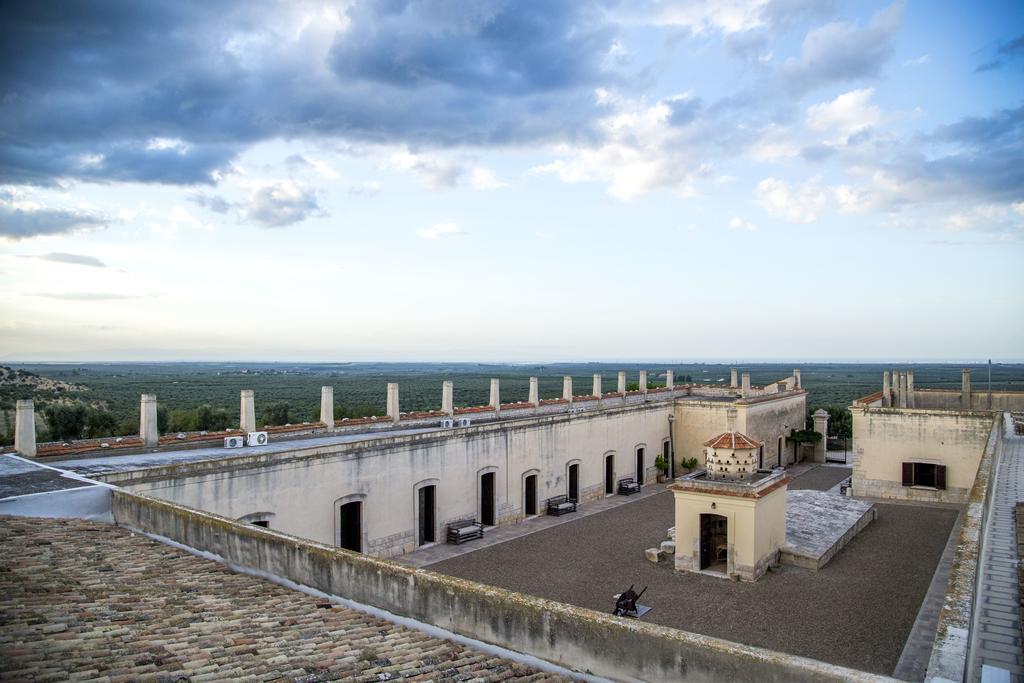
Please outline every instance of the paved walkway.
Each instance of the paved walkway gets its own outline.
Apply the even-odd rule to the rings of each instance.
[[[1022,654],[1021,623],[1017,568],[1018,562],[1015,527],[1015,505],[1024,499],[1024,437],[1007,435],[996,469],[995,494],[990,516],[986,526],[982,563],[981,591],[975,597],[975,627],[973,648],[975,669],[973,679],[979,678],[983,666],[1009,671],[1012,681],[1024,681],[1024,658]]]
[[[112,525],[82,521],[0,516],[0,680],[92,680],[113,683],[133,681],[291,680],[295,681],[498,680],[560,681],[566,679],[252,577],[231,572],[219,563],[208,561]]]
[[[444,543],[437,543],[412,553],[393,558],[396,561],[415,567],[422,567],[466,554],[586,517],[636,501],[643,500],[666,490],[668,484],[651,484],[643,487],[642,493],[626,496],[614,495],[579,504],[577,512],[558,516],[541,515],[519,523],[506,524],[486,529],[483,539],[474,540],[461,545],[452,545]]]
[[[940,612],[943,605],[951,569],[959,537],[962,515],[957,520],[949,535],[946,547],[935,571],[929,588],[893,673],[894,678],[907,681],[924,681],[934,642]]]

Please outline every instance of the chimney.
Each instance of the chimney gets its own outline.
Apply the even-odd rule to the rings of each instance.
[[[801,370],[797,368],[793,370],[793,376],[795,380],[795,389],[802,389]]]
[[[37,453],[36,441],[34,404],[32,400],[16,400],[15,451],[26,457],[35,457]]]
[[[571,404],[573,397],[572,376],[563,376],[563,394],[562,398],[568,400]]]
[[[528,402],[535,407],[539,407],[539,396],[538,377],[531,377],[529,381],[529,395]]]
[[[453,394],[453,381],[444,381],[442,385],[442,398],[441,409],[448,417],[452,417],[454,413]]]
[[[726,412],[727,422],[727,431],[731,433],[737,431],[737,418],[738,412],[736,408],[728,408]]]
[[[617,388],[617,392],[624,395],[626,391],[626,373],[621,370],[618,374]]]
[[[157,397],[152,394],[142,394],[140,402],[140,420],[139,433],[144,445],[148,447],[157,446],[159,442],[158,424],[157,415]]]
[[[500,407],[501,403],[500,398],[500,381],[497,377],[490,380],[490,391],[489,404],[494,410],[496,414],[500,413]]]
[[[970,370],[966,368],[962,370],[961,408],[964,410],[971,410],[971,393]]]
[[[882,395],[883,407],[891,407],[891,396],[890,371],[883,371],[883,380]]]
[[[321,391],[320,420],[327,428],[334,428],[334,395],[332,386],[322,386]]]
[[[240,395],[240,429],[243,434],[257,430],[256,425],[254,405],[254,390],[241,390]]]
[[[738,388],[739,384],[738,383],[738,370],[735,368],[730,368],[730,388]]]
[[[749,396],[751,392],[750,373],[745,371],[741,376],[741,395],[744,399]]]
[[[674,370],[666,370],[666,387],[671,390],[674,389]]]
[[[400,420],[399,383],[387,383],[387,415],[396,425]]]
[[[639,374],[639,389],[642,394],[646,394],[648,390],[647,371],[641,370]]]
[[[602,378],[601,374],[594,374],[593,376],[592,395],[598,397],[596,398],[601,398],[602,394]]]

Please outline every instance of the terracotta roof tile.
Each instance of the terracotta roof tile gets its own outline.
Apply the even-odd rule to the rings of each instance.
[[[704,445],[716,449],[720,448],[727,449],[756,449],[763,445],[763,442],[758,441],[738,432],[725,432],[705,442]]]

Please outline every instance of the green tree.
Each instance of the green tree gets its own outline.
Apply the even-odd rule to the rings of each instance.
[[[261,424],[276,426],[287,424],[291,422],[290,415],[290,407],[288,403],[284,402],[268,403],[263,411]]]
[[[195,411],[184,409],[175,409],[170,412],[169,419],[169,427],[171,432],[183,432],[196,431],[196,415]]]
[[[52,403],[45,408],[44,413],[49,430],[52,436],[59,440],[69,440],[81,438],[86,423],[87,409],[86,404],[79,402],[64,404]]]
[[[88,410],[85,420],[85,435],[89,438],[96,438],[114,435],[117,427],[117,421],[114,415],[108,411],[94,408]]]
[[[200,430],[207,431],[222,431],[228,428],[230,419],[225,408],[214,408],[207,403],[198,407],[195,412],[195,427]]]

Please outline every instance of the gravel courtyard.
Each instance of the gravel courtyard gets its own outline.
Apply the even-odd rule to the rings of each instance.
[[[878,517],[819,573],[785,566],[754,583],[739,583],[695,574],[675,573],[668,561],[655,565],[644,559],[643,549],[659,545],[673,521],[673,497],[668,491],[653,497],[434,564],[429,569],[609,613],[614,605],[613,595],[635,583],[637,590],[648,587],[640,602],[654,608],[643,620],[886,675],[894,670],[957,515],[957,510],[877,503]]]

